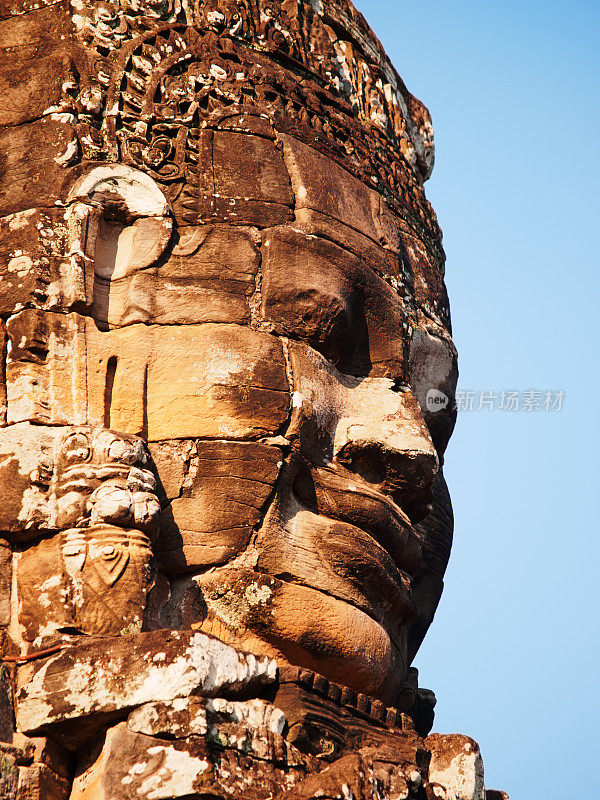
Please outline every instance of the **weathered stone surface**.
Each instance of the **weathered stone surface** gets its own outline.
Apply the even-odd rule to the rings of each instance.
[[[146,535],[136,530],[108,525],[97,525],[90,528],[72,530],[44,540],[17,556],[18,618],[22,639],[36,649],[48,647],[62,641],[64,635],[75,631],[89,635],[109,635],[141,631],[147,595],[153,584],[155,568],[150,541]],[[125,492],[117,488],[114,493],[120,496]]]
[[[290,345],[290,357],[294,379],[294,398],[291,423],[286,435],[291,440],[299,439],[301,452],[316,466],[327,465],[346,466],[369,483],[379,486],[388,493],[405,488],[408,496],[414,494],[418,504],[418,490],[430,488],[438,463],[431,438],[411,390],[399,391],[392,381],[386,378],[355,378],[343,374],[312,349],[299,345]]]
[[[398,251],[400,244],[399,225],[397,219],[387,208],[380,194],[363,183],[313,148],[289,136],[282,136],[286,161],[290,175],[298,209],[310,209],[338,221],[390,249]]]
[[[143,442],[137,438],[105,429],[86,426],[42,426],[23,423],[9,426],[0,437],[0,475],[11,489],[0,515],[0,524],[8,542],[16,542],[60,530],[109,525],[135,529],[150,537],[156,533],[159,505],[155,495],[156,479],[147,468],[149,464]]]
[[[431,738],[432,772],[421,736],[431,729],[435,697],[420,687],[412,664],[439,602],[452,538],[452,509],[440,466],[455,420],[456,353],[451,337],[441,234],[422,187],[433,167],[433,133],[427,110],[405,87],[367,23],[348,0],[210,0],[204,3],[155,0],[4,0],[0,4],[0,205],[0,659],[0,772],[6,797],[83,800],[318,797],[375,800],[386,798],[484,798],[473,742],[445,767],[442,739]]]
[[[251,319],[250,300],[256,288],[255,282],[259,264],[259,255],[251,230],[218,225],[180,227],[177,233],[178,239],[165,263],[149,268],[138,269],[134,273],[119,278],[113,272],[103,294],[100,280],[96,282],[94,317],[109,327],[120,327],[137,323],[182,324],[213,322],[247,324]]]
[[[419,404],[436,448],[440,454],[444,452],[454,428],[456,417],[455,391],[458,375],[456,360],[456,351],[451,340],[429,333],[426,329],[418,328],[414,332],[410,346],[410,363],[411,385]]]
[[[65,219],[65,209],[33,209],[0,218],[0,312],[4,316],[12,315],[26,307],[34,307],[66,310],[77,302],[85,302],[85,283],[74,273],[78,266],[76,256],[68,256],[68,223]]]
[[[29,767],[19,767],[19,773],[16,800],[69,800],[71,789],[71,782],[55,773],[43,764],[35,764]]]
[[[0,187],[0,204],[4,215],[22,211],[32,207],[31,198],[43,198],[45,206],[50,207],[64,194],[63,188],[67,181],[67,176],[64,167],[77,152],[78,146],[73,125],[66,121],[55,119],[50,116],[18,126],[11,126],[0,130],[0,151],[3,155],[2,160],[2,179]]]
[[[0,539],[0,629],[7,627],[10,621],[11,598],[12,582],[12,555],[10,546],[7,541]]]
[[[128,729],[151,736],[169,735],[178,738],[184,738],[189,735],[206,735],[210,730],[212,737],[227,729],[222,726],[243,724],[248,726],[243,736],[236,736],[232,741],[242,747],[245,739],[268,731],[282,736],[286,723],[284,713],[264,700],[228,701],[219,698],[211,699],[189,697],[174,700],[167,703],[150,703],[135,709],[128,717]]]
[[[409,301],[412,281],[412,276],[409,271],[408,260],[405,256],[402,242],[399,243],[399,252],[374,240],[339,220],[311,208],[297,208],[295,212],[295,222],[294,227],[303,231],[308,235],[313,235],[329,240],[357,256],[367,266],[376,273],[385,278],[387,282],[401,293]]]
[[[293,205],[294,197],[282,155],[270,139],[233,132],[217,131],[213,139],[213,168],[215,192],[215,215],[231,221],[235,224],[252,224],[263,227],[293,218],[287,206]]]
[[[256,439],[276,433],[288,416],[290,396],[281,344],[275,337],[240,326],[218,325],[153,326],[137,325],[113,331],[100,332],[87,323],[88,394],[88,418],[97,422],[108,421],[109,427],[140,435],[149,441],[183,438]]]
[[[285,659],[315,669],[319,666],[328,674],[337,674],[341,683],[357,686],[355,675],[360,674],[360,686],[368,693],[389,701],[395,692],[395,679],[403,667],[401,655],[391,642],[388,632],[365,612],[337,597],[290,580],[288,572],[277,578],[261,572],[223,567],[198,578],[208,612],[202,624],[202,630],[220,635],[225,641],[242,642],[247,649],[265,652],[275,657],[282,651]],[[319,626],[313,623],[318,618]]]
[[[8,354],[6,365],[7,393],[7,420],[9,424],[27,421],[40,424],[69,425],[86,424],[85,330],[83,318],[75,314],[67,315],[30,309],[25,309],[9,319],[7,324]]]
[[[10,756],[0,751],[0,796],[5,800],[16,800],[16,795],[19,777],[19,768]]]
[[[253,442],[194,441],[178,443],[155,443],[152,450],[158,472],[162,479],[162,470],[173,481],[173,465],[184,465],[174,487],[170,487],[171,495],[162,513],[161,534],[156,546],[156,551],[161,567],[171,574],[226,562],[246,549],[252,530],[261,522],[263,508],[273,490],[283,458],[281,448]]]
[[[485,800],[484,775],[483,764],[477,743],[469,737],[461,734],[431,734],[425,741],[427,747],[431,752],[431,760],[429,768],[429,780],[434,796],[443,800]]]
[[[45,767],[56,775],[69,781],[72,779],[74,766],[73,754],[64,748],[56,741],[48,737],[29,738],[18,732],[13,735],[13,745],[18,746],[23,754],[19,762],[25,765],[39,765]]]
[[[294,229],[278,228],[265,234],[262,291],[265,318],[274,325],[276,332],[304,340],[321,353],[343,373],[353,375],[385,375],[397,379],[408,376],[406,344],[410,318],[396,291],[349,251],[311,233],[303,235]]]
[[[275,732],[252,728],[256,740],[247,737],[245,727],[234,721],[212,729],[203,736],[189,730],[186,739],[157,737],[134,732],[129,721],[109,729],[101,753],[91,764],[82,762],[74,782],[71,800],[113,800],[113,798],[159,800],[205,796],[220,798],[230,797],[243,785],[247,794],[261,800],[273,797],[281,786],[291,789],[306,773],[306,762],[312,760],[299,754]]]
[[[0,126],[15,126],[32,121],[52,112],[52,108],[57,106],[64,90],[62,84],[72,76],[68,57],[69,49],[64,38],[59,38],[69,20],[66,3],[54,4],[54,8],[42,8],[43,4],[32,5],[31,13],[12,16],[8,3],[2,3],[3,18],[0,22],[0,79],[3,89],[3,104],[0,113]],[[48,80],[49,75],[56,76],[56,80]]]
[[[12,677],[6,665],[2,664],[0,667],[0,742],[12,743],[14,738],[14,731],[13,692]],[[13,774],[7,765],[6,766],[9,774]]]
[[[276,667],[274,662],[238,652],[212,637],[188,631],[157,631],[109,638],[81,640],[58,654],[19,667],[17,679],[16,714],[18,730],[30,735],[39,735],[42,731],[53,730],[68,744],[82,738],[83,732],[109,721],[115,714],[155,700],[166,701],[192,694],[234,696],[257,690],[274,679]]]

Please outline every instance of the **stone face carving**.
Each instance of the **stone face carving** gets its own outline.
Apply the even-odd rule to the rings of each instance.
[[[443,273],[441,234],[422,187],[433,166],[433,135],[428,111],[405,88],[370,28],[348,0],[71,0],[7,0],[0,11],[0,71],[7,98],[0,115],[0,271],[0,655],[4,664],[0,680],[0,783],[7,797],[92,800],[216,797],[434,797],[424,736],[432,725],[434,698],[419,687],[412,662],[439,602],[452,538],[452,512],[442,473],[443,455],[454,424],[453,395],[457,373]],[[427,404],[431,390],[447,400],[435,409]]]

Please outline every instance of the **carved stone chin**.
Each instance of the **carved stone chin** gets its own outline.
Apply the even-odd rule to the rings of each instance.
[[[0,72],[7,92],[0,118],[1,177],[0,262],[0,655],[11,668],[0,676],[0,790],[10,800],[167,800],[171,798],[429,798],[438,796],[428,781],[428,752],[423,739],[433,722],[434,695],[419,688],[413,659],[437,610],[452,539],[452,512],[441,465],[455,419],[456,352],[452,341],[440,230],[423,188],[433,165],[433,133],[428,111],[407,89],[364,19],[346,0],[44,0],[8,0],[0,19]],[[460,767],[480,775],[475,754]],[[479,777],[469,797],[483,799]]]

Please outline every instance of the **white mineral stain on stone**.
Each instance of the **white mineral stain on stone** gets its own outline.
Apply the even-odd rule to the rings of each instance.
[[[173,747],[156,746],[148,748],[148,754],[152,756],[160,755],[163,757],[161,766],[157,772],[145,779],[137,790],[139,796],[148,800],[159,800],[163,798],[180,797],[193,793],[198,775],[209,769],[210,765],[208,761],[194,757],[184,751],[177,750]]]
[[[33,266],[33,261],[29,256],[23,255],[18,255],[18,256],[11,258],[7,265],[7,271],[16,273],[18,277],[25,277],[30,271]]]
[[[159,720],[159,715],[154,704],[145,704],[134,711],[128,721],[128,726],[131,730],[148,735],[154,735],[155,727]]]
[[[65,152],[61,155],[54,158],[54,161],[61,166],[67,166],[76,158],[78,150],[78,144],[76,140],[72,140],[67,146]]]
[[[49,622],[44,625],[39,627],[38,631],[38,635],[32,643],[34,648],[41,647],[45,638],[52,635],[61,629],[62,625],[60,622]],[[46,608],[49,604],[46,597],[46,602],[42,602],[40,597],[40,603]]]
[[[429,775],[429,780],[434,786],[434,794],[444,800],[484,800],[485,796],[483,764],[479,751],[469,742],[464,742],[459,752],[454,748],[454,753],[441,751],[438,758],[435,748],[433,749]]]
[[[223,68],[216,64],[212,64],[209,72],[211,76],[218,80],[223,80],[227,78],[227,72]]]
[[[75,116],[71,113],[62,111],[50,114],[50,119],[64,124],[75,124],[76,120]]]
[[[29,209],[24,211],[9,215],[3,219],[3,224],[8,223],[9,230],[12,231],[18,230],[28,225],[29,218],[36,213],[36,209]]]
[[[190,638],[188,647],[184,648],[182,643],[180,654],[172,658],[170,663],[153,663],[151,651],[140,655],[139,669],[136,674],[126,681],[122,681],[123,659],[109,657],[101,664],[95,656],[89,661],[81,660],[65,671],[62,686],[52,689],[45,685],[45,672],[60,656],[52,658],[33,675],[27,686],[27,692],[18,697],[17,714],[21,731],[32,731],[56,719],[58,712],[54,708],[60,708],[60,718],[64,720],[96,712],[110,713],[116,709],[133,708],[154,701],[168,702],[178,697],[186,697],[192,694],[213,694],[219,691],[243,686],[252,679],[274,680],[277,668],[274,660],[250,658],[228,646],[198,632]]]

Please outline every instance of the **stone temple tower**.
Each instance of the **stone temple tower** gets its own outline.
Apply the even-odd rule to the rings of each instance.
[[[9,800],[335,800],[499,800],[504,794],[485,790],[478,745],[466,736],[432,734],[434,694],[420,687],[413,662],[440,600],[452,539],[452,510],[443,474],[444,452],[455,422],[456,352],[452,341],[440,230],[423,188],[434,164],[433,131],[428,111],[407,89],[361,14],[346,0],[3,0],[0,4],[0,746],[0,797]]]

